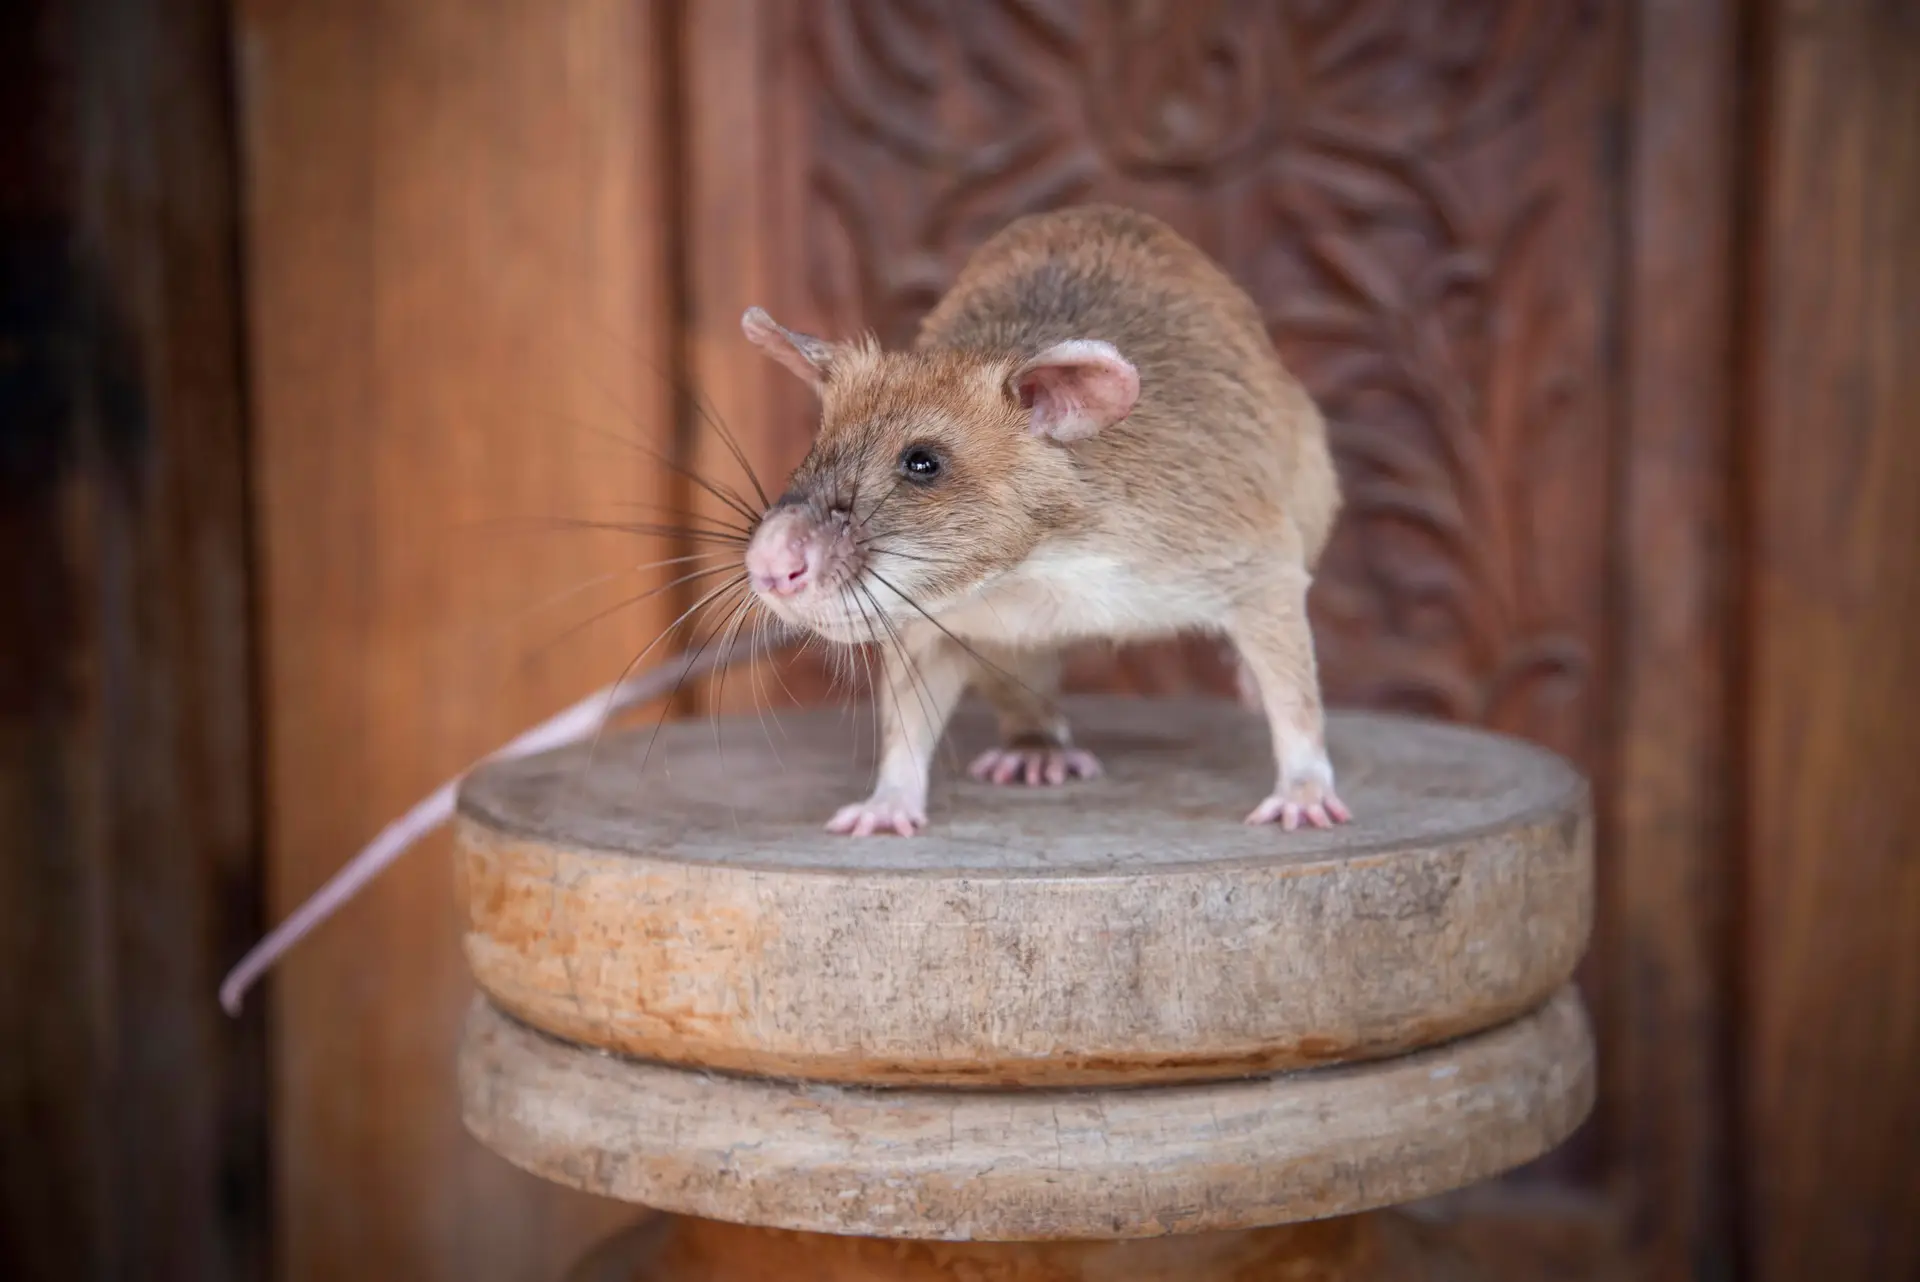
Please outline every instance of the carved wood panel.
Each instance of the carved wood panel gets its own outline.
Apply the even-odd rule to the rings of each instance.
[[[902,344],[975,246],[1020,214],[1093,199],[1132,204],[1165,218],[1219,259],[1262,305],[1281,356],[1306,379],[1330,418],[1349,506],[1314,593],[1329,698],[1495,724],[1590,759],[1608,496],[1599,313],[1610,269],[1599,183],[1603,79],[1593,73],[1609,16],[1577,0],[1506,4],[1413,0],[1195,0],[1074,5],[1056,0],[827,0],[785,8],[768,29],[777,302],[803,323],[837,335],[869,327]],[[1083,662],[1079,678],[1161,688],[1181,682],[1181,669],[1212,685],[1223,677],[1211,646],[1193,645],[1184,665],[1162,650],[1123,663]],[[793,396],[779,427],[798,453],[811,406]]]

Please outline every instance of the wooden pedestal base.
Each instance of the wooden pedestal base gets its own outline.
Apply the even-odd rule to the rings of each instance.
[[[954,1243],[852,1237],[743,1226],[671,1215],[651,1220],[608,1241],[571,1272],[566,1282],[865,1282],[1479,1282],[1479,1276],[1457,1251],[1414,1219],[1387,1211],[1265,1228],[1121,1242]]]
[[[1104,778],[1060,790],[1008,789],[940,776],[933,833],[852,843],[819,831],[821,799],[856,795],[868,774],[831,713],[786,718],[782,760],[752,720],[669,728],[659,745],[672,770],[645,770],[646,736],[482,768],[463,786],[457,835],[467,954],[479,986],[459,1064],[465,1122],[480,1142],[534,1175],[665,1213],[608,1245],[572,1274],[584,1282],[1466,1282],[1477,1276],[1440,1231],[1390,1210],[1500,1174],[1549,1152],[1582,1121],[1594,1101],[1593,1043],[1572,976],[1592,920],[1591,814],[1585,783],[1561,761],[1514,741],[1430,723],[1348,714],[1330,722],[1330,748],[1356,819],[1333,833],[1250,829],[1237,818],[1270,781],[1264,722],[1218,701],[1117,700],[1076,703],[1073,722],[1108,765]],[[960,741],[990,742],[991,723],[961,718]]]

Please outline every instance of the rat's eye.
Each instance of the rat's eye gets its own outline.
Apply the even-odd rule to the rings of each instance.
[[[942,469],[942,461],[936,452],[926,446],[911,446],[902,453],[899,463],[900,470],[907,479],[919,482],[928,482],[938,476]]]

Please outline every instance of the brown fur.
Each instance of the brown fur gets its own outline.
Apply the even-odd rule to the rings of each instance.
[[[982,247],[921,326],[922,350],[1029,356],[1057,342],[1086,337],[1113,343],[1140,371],[1141,397],[1130,417],[1075,450],[1082,462],[1076,515],[1154,542],[1155,551],[1188,563],[1207,560],[1227,534],[1270,549],[1295,539],[1307,569],[1315,566],[1338,513],[1338,486],[1319,411],[1275,355],[1256,305],[1209,258],[1155,218],[1119,207],[1087,206],[1017,220]]]

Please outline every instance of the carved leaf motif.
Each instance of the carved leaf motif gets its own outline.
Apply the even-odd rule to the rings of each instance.
[[[1524,729],[1577,751],[1580,720],[1564,710],[1585,697],[1597,631],[1604,493],[1577,469],[1598,461],[1594,328],[1570,300],[1598,289],[1572,238],[1596,200],[1555,148],[1541,141],[1546,121],[1593,109],[1577,47],[1593,12],[1582,0],[1356,0],[1183,0],[1080,5],[1042,1],[827,0],[804,7],[804,65],[798,88],[808,147],[800,232],[808,300],[819,323],[840,333],[867,327],[903,344],[971,250],[1014,216],[1091,198],[1131,204],[1166,218],[1222,261],[1262,306],[1277,346],[1327,412],[1345,480],[1347,511],[1316,585],[1314,608],[1330,697]],[[1131,663],[1134,681],[1166,686],[1165,652]],[[1182,662],[1225,687],[1224,669],[1190,645]],[[1115,660],[1090,659],[1081,670],[1113,676]]]

